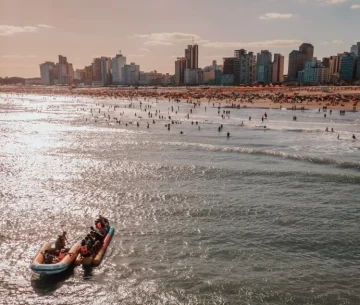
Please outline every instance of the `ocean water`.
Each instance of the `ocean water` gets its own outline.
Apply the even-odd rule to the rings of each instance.
[[[142,112],[138,101],[122,100],[96,100],[84,97],[2,95],[0,99],[0,212],[0,304],[294,304],[360,304],[360,114],[347,112],[344,117],[334,110],[332,114],[310,110],[305,112],[274,109],[220,109],[230,111],[230,118],[221,119],[216,105],[205,103],[190,112],[193,105],[167,102],[142,101]],[[29,265],[44,241],[52,241],[65,229],[71,242],[81,240],[99,213],[108,217],[116,231],[102,264],[91,271],[76,267],[61,275],[42,278],[30,271]],[[164,125],[172,121],[155,118],[155,110],[160,110],[160,115],[171,116],[174,121],[169,131]],[[153,118],[149,119],[144,105],[150,105]],[[325,132],[325,127],[334,128],[334,132]],[[260,121],[266,111],[268,118]],[[359,140],[350,139],[354,133]],[[121,119],[118,125],[113,117]],[[224,130],[218,132],[221,123]]]

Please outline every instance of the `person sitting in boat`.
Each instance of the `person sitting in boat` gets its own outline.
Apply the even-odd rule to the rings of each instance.
[[[91,256],[91,253],[88,246],[86,244],[85,240],[82,240],[80,249],[80,253],[82,257],[87,257]]]
[[[55,256],[51,254],[50,254],[49,250],[45,250],[44,253],[44,264],[53,264],[54,262]]]
[[[66,255],[68,251],[65,250],[67,249],[62,249],[59,254],[58,257],[58,261],[61,261]]]
[[[101,215],[99,215],[98,219],[96,221],[101,223],[102,227],[103,228],[105,232],[109,229],[109,223],[108,219],[104,217]]]
[[[103,234],[105,234],[105,227],[101,221],[97,220],[96,222],[95,220],[95,227]]]
[[[90,228],[91,232],[94,232],[96,240],[98,240],[102,241],[104,239],[104,235],[96,228],[94,228],[91,226]]]

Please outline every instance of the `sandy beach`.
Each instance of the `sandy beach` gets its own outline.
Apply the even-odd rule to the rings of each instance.
[[[214,107],[250,108],[271,109],[276,109],[283,108],[295,110],[301,110],[314,109],[326,107],[335,110],[358,111],[360,98],[360,86],[346,87],[260,87],[256,88],[252,87],[213,87],[201,88],[197,87],[181,88],[177,87],[161,88],[133,88],[129,87],[119,88],[81,88],[59,87],[31,86],[1,86],[0,93],[21,94],[60,95],[73,96],[74,98],[87,96],[103,100],[117,98],[123,98],[131,100],[142,98],[156,99],[158,101],[175,101],[189,103],[208,103]]]

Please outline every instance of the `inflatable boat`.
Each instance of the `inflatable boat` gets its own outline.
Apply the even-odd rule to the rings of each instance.
[[[98,266],[100,263],[109,245],[115,230],[113,227],[110,227],[103,241],[101,246],[98,251],[92,255],[90,255],[86,257],[84,257],[79,253],[75,261],[75,265],[79,265],[81,264],[84,266]]]
[[[30,267],[35,273],[42,274],[57,274],[62,272],[68,269],[70,265],[74,262],[79,252],[80,248],[80,243],[77,243],[69,249],[64,249],[60,251],[54,249],[56,248],[51,248],[51,243],[46,242],[40,249],[33,261]],[[45,261],[45,255],[47,252],[51,258],[51,260]]]

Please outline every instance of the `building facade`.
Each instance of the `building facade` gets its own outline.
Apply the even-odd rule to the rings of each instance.
[[[54,83],[54,72],[55,66],[54,62],[46,62],[40,65],[40,72],[41,80],[43,85],[53,85]]]
[[[311,60],[313,57],[314,52],[314,48],[311,44],[307,43],[303,43],[299,48],[299,50],[293,50],[289,55],[288,77],[288,81],[297,81],[298,77],[298,72],[303,70],[305,66],[305,62]]]
[[[135,85],[139,84],[140,74],[140,66],[135,64],[136,63],[131,63],[130,65],[126,65],[123,67],[121,72],[124,79],[124,83],[130,85]]]
[[[234,63],[234,85],[253,85],[256,80],[256,57],[253,52],[246,53],[248,52],[243,49],[233,51],[235,60]]]
[[[302,79],[299,79],[299,82],[302,83],[309,85],[328,84],[330,81],[330,70],[329,68],[324,66],[321,62],[316,59],[318,58],[313,58],[310,60],[305,62],[305,67],[301,76]]]
[[[186,67],[187,61],[186,57],[179,57],[175,62],[175,84],[179,86],[184,84],[184,75]]]
[[[357,60],[358,60],[357,56],[353,53],[346,53],[341,57],[340,76],[340,80],[347,83],[352,83],[355,79],[357,69]]]
[[[117,54],[112,60],[112,83],[115,84],[121,84],[123,81],[122,72],[121,72],[123,67],[126,65],[126,57],[120,54]]]
[[[196,44],[194,45],[188,45],[188,47],[185,51],[186,67],[184,68],[193,69],[198,69],[198,45]]]
[[[280,83],[284,82],[284,56],[283,56],[280,54],[274,54],[274,60],[272,66],[272,83]]]
[[[93,60],[92,67],[93,71],[92,74],[93,76],[92,81],[99,82],[101,81],[101,58],[94,58]]]
[[[257,54],[256,67],[256,80],[258,83],[265,84],[270,84],[272,81],[272,53],[267,50],[262,50],[260,51],[262,52]]]
[[[101,75],[101,83],[102,81],[103,85],[107,85],[111,84],[112,80],[111,70],[112,64],[111,58],[105,57],[101,57],[100,65]]]
[[[184,84],[187,85],[199,85],[203,83],[203,73],[202,69],[192,69],[186,68],[184,72]]]
[[[61,55],[59,55],[59,61],[56,65],[56,75],[57,79],[56,83],[62,85],[70,85],[73,83],[74,73],[73,67],[72,64],[67,62],[67,58]]]

